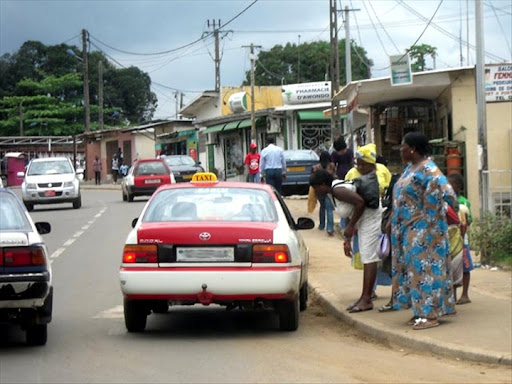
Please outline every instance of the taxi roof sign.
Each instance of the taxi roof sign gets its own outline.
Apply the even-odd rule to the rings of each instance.
[[[210,172],[199,172],[194,174],[191,181],[192,183],[205,182],[218,182],[217,176],[214,173]]]

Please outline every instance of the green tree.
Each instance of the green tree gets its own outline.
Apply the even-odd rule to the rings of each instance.
[[[413,72],[419,72],[431,69],[432,68],[426,68],[426,64],[425,57],[430,55],[433,59],[436,54],[437,48],[426,44],[422,44],[420,45],[416,45],[412,46],[405,51],[410,54],[409,55],[411,59],[411,68]]]
[[[255,73],[255,84],[260,85],[277,85],[294,83],[322,81],[329,79],[330,47],[329,42],[317,41],[319,42],[303,43],[299,45],[289,43],[284,46],[276,45],[268,51],[260,51],[256,62]],[[352,41],[351,49],[352,75],[353,80],[365,79],[370,77],[370,68],[373,64],[372,60],[368,58],[365,50]],[[340,67],[340,84],[346,84],[345,67],[345,39],[339,41]],[[251,72],[247,71],[243,85],[250,84]]]

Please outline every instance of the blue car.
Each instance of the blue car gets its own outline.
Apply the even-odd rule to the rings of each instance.
[[[309,180],[312,170],[312,166],[319,163],[319,157],[314,150],[285,150],[284,152],[287,166],[286,177],[282,184],[282,193],[286,196],[295,194],[306,195],[308,194],[309,186]]]

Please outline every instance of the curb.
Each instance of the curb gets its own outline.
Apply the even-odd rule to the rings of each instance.
[[[398,345],[410,349],[416,349],[458,360],[463,360],[484,363],[505,365],[512,366],[512,356],[505,356],[476,348],[468,347],[463,347],[449,343],[445,343],[426,337],[420,340],[408,337],[404,333],[383,329],[381,325],[370,320],[361,321],[350,315],[334,303],[336,303],[336,297],[331,293],[323,289],[320,284],[311,284],[311,278],[308,284],[310,292],[328,312],[345,323],[368,335],[381,342]]]

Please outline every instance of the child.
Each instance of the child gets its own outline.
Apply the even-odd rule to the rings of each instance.
[[[462,293],[457,303],[459,305],[471,303],[468,294],[470,279],[470,271],[474,268],[473,265],[470,253],[468,232],[467,230],[472,222],[471,207],[469,200],[462,195],[461,194],[464,182],[460,173],[450,173],[447,177],[454,190],[458,197],[459,209],[459,216],[461,223],[461,233],[464,239],[463,248],[463,268],[462,289]]]

